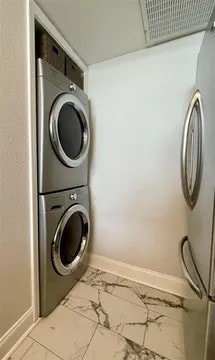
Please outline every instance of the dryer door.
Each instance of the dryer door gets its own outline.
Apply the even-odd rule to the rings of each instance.
[[[50,136],[53,147],[59,159],[68,167],[76,167],[81,165],[86,158],[89,149],[90,135],[88,114],[87,114],[85,109],[81,102],[74,96],[70,94],[61,94],[55,101],[52,107],[50,115]]]
[[[52,245],[52,260],[55,268],[57,272],[61,275],[68,275],[75,271],[83,259],[87,249],[89,239],[90,225],[89,216],[88,212],[84,206],[78,204],[75,204],[68,209],[64,214],[61,219],[56,230],[54,238]]]

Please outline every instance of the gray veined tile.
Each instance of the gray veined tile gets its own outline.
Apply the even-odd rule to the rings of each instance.
[[[64,306],[75,311],[104,326],[142,345],[143,343],[146,325],[147,315],[147,310],[137,305],[115,296],[82,283],[80,283],[66,299],[64,303]]]
[[[183,323],[177,321],[164,316],[154,312],[149,312],[146,330],[144,345],[147,348],[168,358],[172,360],[185,360],[184,348],[183,327]]]
[[[183,299],[175,295],[171,294],[140,284],[134,282],[126,279],[120,278],[113,291],[113,294],[127,300],[153,311],[179,321],[182,321],[184,308]]]
[[[80,282],[81,282],[96,288],[107,292],[112,293],[113,290],[116,283],[118,279],[118,276],[105,272],[95,268],[89,267],[83,277],[81,278]]]
[[[102,327],[103,326],[98,326],[98,327],[88,348],[83,360],[136,360],[168,360],[168,359],[155,353],[154,352],[143,347],[109,330]]]
[[[41,345],[35,342],[25,354],[22,360],[61,360],[59,357],[52,353]]]
[[[81,360],[96,328],[96,323],[64,307],[60,305],[46,318],[42,319],[38,325],[34,328],[30,335],[35,340],[58,356],[65,360]]]

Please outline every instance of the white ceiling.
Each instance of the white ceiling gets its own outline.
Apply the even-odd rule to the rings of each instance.
[[[141,49],[154,44],[204,29],[208,21],[212,9],[215,4],[215,0],[35,0],[38,4],[72,47],[87,65],[99,62],[127,53]]]
[[[36,0],[38,4],[58,29],[64,37],[70,44],[86,64],[91,64],[103,61],[107,59],[140,49],[145,46],[145,39],[144,35],[141,15],[138,0]]]

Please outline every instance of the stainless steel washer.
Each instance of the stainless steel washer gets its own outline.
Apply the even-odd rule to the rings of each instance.
[[[88,187],[84,186],[70,190],[43,195],[39,195],[39,248],[40,280],[40,316],[47,316],[65,296],[83,274],[87,265],[87,251],[89,240],[90,230],[89,207],[89,198]]]
[[[38,106],[37,110],[38,114],[38,172],[39,182],[38,180],[39,193],[48,193],[60,190],[68,189],[78,186],[87,185],[88,179],[88,155],[90,143],[89,110],[89,105],[87,95],[66,77],[44,60],[38,58],[37,69],[37,102]]]

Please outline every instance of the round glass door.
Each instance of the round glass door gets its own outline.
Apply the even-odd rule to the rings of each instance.
[[[198,199],[200,189],[201,181],[202,170],[203,152],[202,146],[203,126],[203,111],[201,98],[199,90],[198,92],[197,90],[192,99],[187,112],[185,120],[183,136],[182,142],[181,157],[181,170],[182,186],[185,199],[190,209],[193,209]]]
[[[76,97],[70,94],[62,94],[54,102],[50,115],[50,136],[53,147],[59,159],[68,167],[75,167],[80,166],[88,154],[90,137],[88,117],[84,107]]]
[[[89,238],[89,216],[87,210],[83,206],[76,204],[68,209],[64,214],[61,219],[59,223],[55,234],[54,239],[52,246],[52,257],[54,266],[57,271],[60,275],[67,275],[73,272],[78,266],[81,262],[86,252]]]

